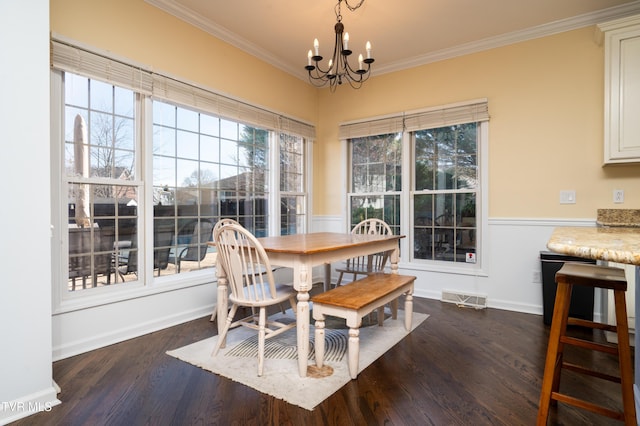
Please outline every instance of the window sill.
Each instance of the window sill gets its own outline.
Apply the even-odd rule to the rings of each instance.
[[[424,263],[412,262],[405,262],[398,265],[399,269],[408,271],[412,270],[415,271],[439,273],[450,274],[474,276],[488,277],[488,273],[484,270],[480,264],[466,264],[464,263],[457,265],[444,264],[444,262],[428,261],[424,261]]]
[[[88,309],[143,297],[147,297],[166,292],[175,291],[203,285],[210,285],[216,282],[215,268],[189,273],[182,277],[178,275],[154,277],[151,283],[147,285],[141,282],[132,283],[125,286],[120,286],[116,285],[89,290],[91,293],[68,294],[64,295],[64,299],[60,301],[59,306],[54,306],[52,315],[58,315],[66,313]]]

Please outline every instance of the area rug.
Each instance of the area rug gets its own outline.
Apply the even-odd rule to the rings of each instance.
[[[257,332],[242,326],[230,331],[227,336],[226,348],[221,349],[216,356],[210,356],[217,340],[216,336],[167,352],[171,356],[225,377],[292,404],[311,410],[351,380],[348,371],[346,351],[347,347],[348,331],[346,327],[325,329],[325,364],[333,367],[333,374],[324,378],[300,377],[298,372],[295,328],[265,341],[265,362],[263,376],[257,376]],[[410,333],[404,329],[404,311],[399,310],[397,320],[385,319],[383,328],[375,325],[360,328],[360,344],[359,373]],[[429,317],[425,314],[413,313],[412,331]],[[309,360],[312,364],[315,360],[314,343],[314,328],[311,324],[310,334],[311,340]],[[274,315],[270,318],[284,321],[293,321],[294,317],[289,313]]]

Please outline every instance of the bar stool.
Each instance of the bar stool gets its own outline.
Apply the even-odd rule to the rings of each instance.
[[[624,270],[596,265],[580,263],[566,263],[556,274],[557,290],[544,371],[537,422],[538,426],[546,425],[550,403],[556,405],[558,401],[622,421],[627,425],[636,425],[636,418],[633,388],[633,376],[625,297],[627,286]],[[622,392],[623,412],[614,411],[603,406],[568,395],[559,393],[560,375],[562,368],[621,384]],[[609,289],[613,290],[616,316],[616,326],[568,317],[573,284],[577,285]],[[618,355],[620,373],[620,377],[613,376],[563,361],[563,349],[565,344]],[[617,332],[618,344],[605,344],[566,336],[567,324]]]

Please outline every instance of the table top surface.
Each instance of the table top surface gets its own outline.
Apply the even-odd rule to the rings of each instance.
[[[554,230],[547,244],[548,248],[554,252],[591,259],[609,261],[640,266],[640,228],[636,227],[559,227]]]
[[[312,254],[337,250],[351,247],[355,247],[380,242],[397,241],[405,236],[398,235],[377,235],[323,232],[317,233],[297,234],[282,236],[276,236],[259,238],[258,240],[267,252],[273,252],[297,254]]]

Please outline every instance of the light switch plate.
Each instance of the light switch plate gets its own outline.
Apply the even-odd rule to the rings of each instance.
[[[575,190],[563,190],[561,191],[560,192],[560,204],[575,204],[576,202],[576,194]]]

